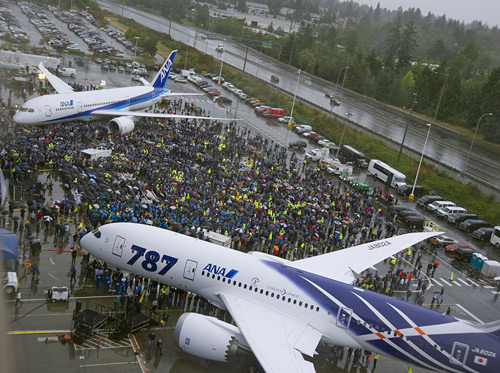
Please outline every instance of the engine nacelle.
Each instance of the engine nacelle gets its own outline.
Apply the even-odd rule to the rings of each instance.
[[[241,348],[245,353],[250,350],[246,341],[237,327],[221,321],[216,318],[194,313],[185,313],[180,316],[177,322],[174,333],[174,343],[184,351],[192,355],[211,360],[223,362],[227,362],[228,356],[235,356],[238,351],[239,354]]]
[[[135,124],[132,116],[123,116],[122,117],[118,117],[114,118],[108,122],[108,129],[112,134],[117,135],[122,135],[130,132],[134,130]]]

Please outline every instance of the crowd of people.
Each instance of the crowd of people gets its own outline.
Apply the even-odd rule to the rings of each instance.
[[[92,228],[107,222],[130,221],[153,225],[189,234],[193,227],[200,227],[232,237],[233,248],[240,250],[259,250],[293,259],[328,252],[397,233],[399,227],[383,219],[383,210],[375,207],[371,197],[341,183],[278,144],[251,133],[243,126],[233,122],[229,124],[152,120],[137,124],[134,133],[122,136],[111,136],[101,123],[55,125],[51,127],[25,129],[23,134],[8,141],[2,155],[4,169],[11,169],[13,180],[22,180],[31,171],[43,168],[62,171],[54,174],[53,179],[32,184],[33,198],[30,208],[41,220],[50,221],[51,228],[68,215]],[[45,192],[57,177],[61,177],[68,193],[65,199],[53,201]],[[81,156],[81,150],[96,147],[112,148],[112,156],[91,161]],[[194,109],[180,100],[164,103],[168,110],[189,114]]]
[[[58,124],[41,128],[31,127],[7,134],[1,154],[4,170],[8,170],[12,183],[27,183],[30,195],[25,206],[10,202],[9,211],[11,218],[15,208],[21,210],[21,221],[11,225],[24,245],[41,234],[54,237],[54,245],[62,249],[71,245],[72,264],[70,284],[76,282],[75,258],[79,239],[89,230],[110,222],[132,222],[157,226],[186,234],[203,236],[207,230],[231,237],[231,249],[244,251],[257,250],[292,260],[318,255],[401,233],[402,227],[395,221],[388,221],[380,204],[380,189],[363,192],[330,176],[316,165],[237,122],[225,123],[200,120],[181,121],[150,119],[138,123],[132,133],[120,136],[111,135],[101,122]],[[204,313],[217,311],[202,299],[181,291],[150,283],[139,277],[119,278],[114,285],[112,273],[104,264],[92,259],[86,253],[82,257],[81,279],[107,292],[116,294],[115,308],[123,308],[128,286],[136,298],[146,289],[153,309],[177,306]],[[383,278],[369,274],[358,285],[391,295],[386,289],[404,276],[399,269]],[[179,100],[161,102],[155,109],[164,112],[193,114],[195,106]],[[80,153],[89,148],[113,149],[110,156],[92,160]],[[65,197],[57,201],[51,194],[56,181],[64,185]],[[355,353],[353,361],[359,364],[361,351]],[[42,169],[47,176],[44,180],[37,176]]]

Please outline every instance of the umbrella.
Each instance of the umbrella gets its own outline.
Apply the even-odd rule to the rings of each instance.
[[[228,215],[228,212],[224,211],[219,212],[222,214],[220,215]]]

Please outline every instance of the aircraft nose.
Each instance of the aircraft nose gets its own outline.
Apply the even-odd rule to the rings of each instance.
[[[23,123],[22,120],[22,116],[23,116],[21,112],[17,112],[13,117],[13,121],[18,124],[22,124]]]
[[[93,232],[89,232],[84,236],[82,237],[80,241],[80,245],[83,249],[92,254],[95,255],[95,253],[99,251],[100,247],[100,244],[99,239],[101,235],[101,232],[97,231]]]

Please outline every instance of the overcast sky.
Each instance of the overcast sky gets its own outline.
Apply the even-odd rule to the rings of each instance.
[[[375,9],[376,4],[380,2],[381,7],[395,10],[400,6],[405,10],[409,8],[419,8],[424,16],[429,12],[439,16],[445,14],[447,18],[457,19],[469,23],[475,20],[479,20],[487,24],[491,27],[500,24],[500,0],[354,0],[356,3],[372,5]]]

